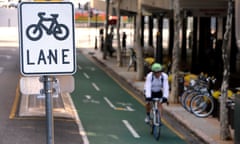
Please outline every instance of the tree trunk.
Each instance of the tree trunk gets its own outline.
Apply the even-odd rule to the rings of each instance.
[[[141,19],[142,15],[141,0],[138,0],[138,6],[136,21],[136,40],[134,44],[134,47],[136,51],[136,57],[137,67],[137,71],[136,80],[140,81],[144,79],[144,68],[143,51],[143,47],[141,45]]]
[[[121,16],[120,13],[120,4],[122,0],[117,0],[117,18],[118,16],[117,23],[117,65],[120,67],[122,67],[122,63],[123,65],[122,60],[121,46],[120,43],[120,31],[119,33],[120,27],[120,19],[121,21],[120,16]]]
[[[229,62],[229,54],[227,50],[229,48],[231,32],[232,20],[233,4],[232,0],[229,0],[228,5],[228,10],[226,26],[226,30],[224,34],[224,37],[222,47],[222,56],[224,68],[223,73],[223,79],[221,88],[220,107],[220,136],[221,140],[226,140],[231,139],[231,135],[229,126],[228,117],[228,110],[226,106],[227,94],[228,96],[227,92],[229,84],[230,67]]]
[[[180,12],[179,4],[179,0],[175,0],[173,5],[174,11],[174,45],[172,55],[172,70],[171,68],[172,75],[171,90],[171,94],[169,99],[170,103],[178,103],[178,89],[179,85],[178,82],[179,60],[180,59],[179,52],[179,47],[180,49],[179,42],[179,38],[180,30],[182,26]]]
[[[107,42],[108,28],[109,24],[108,20],[109,16],[109,0],[106,0],[106,11],[105,26],[105,36],[104,41],[105,39],[104,43],[103,54],[103,59],[106,59],[107,55],[107,47],[108,43],[107,45],[108,40]]]

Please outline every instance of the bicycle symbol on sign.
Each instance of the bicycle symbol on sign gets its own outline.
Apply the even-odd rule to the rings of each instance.
[[[43,16],[47,13],[43,12],[39,12],[38,15],[39,19],[40,18],[37,24],[32,24],[27,27],[26,34],[29,39],[33,41],[37,41],[38,40],[42,37],[43,33],[43,30],[45,30],[48,35],[54,34],[52,35],[58,40],[64,40],[68,37],[69,33],[69,31],[66,25],[62,24],[59,24],[57,20],[58,16],[58,14],[51,14],[52,17],[48,18]],[[51,22],[49,27],[45,25],[44,26],[44,22]]]

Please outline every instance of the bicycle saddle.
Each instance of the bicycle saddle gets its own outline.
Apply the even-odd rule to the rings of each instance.
[[[57,18],[58,16],[58,14],[51,14],[52,17]]]
[[[46,14],[45,12],[40,12],[39,11],[38,16],[42,16]]]

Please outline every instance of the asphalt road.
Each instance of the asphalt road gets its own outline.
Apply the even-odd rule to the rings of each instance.
[[[0,96],[0,144],[42,144],[46,143],[46,119],[42,117],[18,117],[18,105],[20,97],[18,93],[19,88],[18,83],[20,71],[19,68],[19,55],[18,48],[14,47],[0,47]],[[78,130],[78,126],[76,122],[72,120],[64,120],[56,118],[54,122],[54,139],[56,144],[81,144],[82,140]]]

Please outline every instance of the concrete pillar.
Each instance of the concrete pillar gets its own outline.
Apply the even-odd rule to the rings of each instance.
[[[169,18],[169,37],[168,52],[169,60],[171,60],[172,56],[172,52],[174,44],[174,23],[173,18]]]
[[[182,39],[181,54],[181,63],[186,63],[187,61],[187,55],[186,42],[187,38],[186,40],[187,36],[187,32],[186,34],[187,28],[187,17],[183,17],[185,18],[182,18],[183,23],[182,26]]]
[[[150,27],[148,27],[149,31],[148,45],[152,47],[153,45],[153,17],[152,16],[148,16],[149,20],[148,18],[149,22],[148,26]]]
[[[163,37],[162,35],[163,31],[163,16],[159,16],[158,19],[158,32],[156,36],[157,36],[156,47],[156,62],[161,63],[162,65],[163,61],[163,45],[162,47]]]
[[[198,73],[199,69],[198,71],[198,17],[194,17],[193,20],[193,26],[192,37],[193,35],[192,42],[192,53],[191,68],[191,72],[194,73]]]
[[[221,80],[222,79],[223,69],[222,51],[222,44],[224,32],[225,25],[223,24],[225,23],[223,18],[222,17],[218,17],[217,20],[217,28],[216,30],[217,34],[217,38],[215,50],[215,62],[216,60],[215,69],[215,77],[219,80]]]
[[[144,16],[142,16],[141,19],[141,46],[144,47],[144,26],[145,24],[144,20]]]
[[[237,68],[236,66],[236,72],[239,73],[240,73],[240,47],[238,47],[238,52],[236,58],[236,64]]]
[[[210,18],[206,17],[202,17],[201,16],[200,21],[199,42],[199,58],[198,56],[199,62],[199,67],[201,72],[211,73],[212,71],[211,63],[210,62],[212,51],[211,45],[210,42],[211,31],[210,30]]]
[[[231,40],[231,44],[230,59],[230,71],[231,73],[235,73],[237,70],[237,64],[236,66],[237,62],[237,58],[238,48],[236,42],[236,40],[235,29],[236,31],[235,26],[235,19],[233,19],[232,26],[232,31]]]

